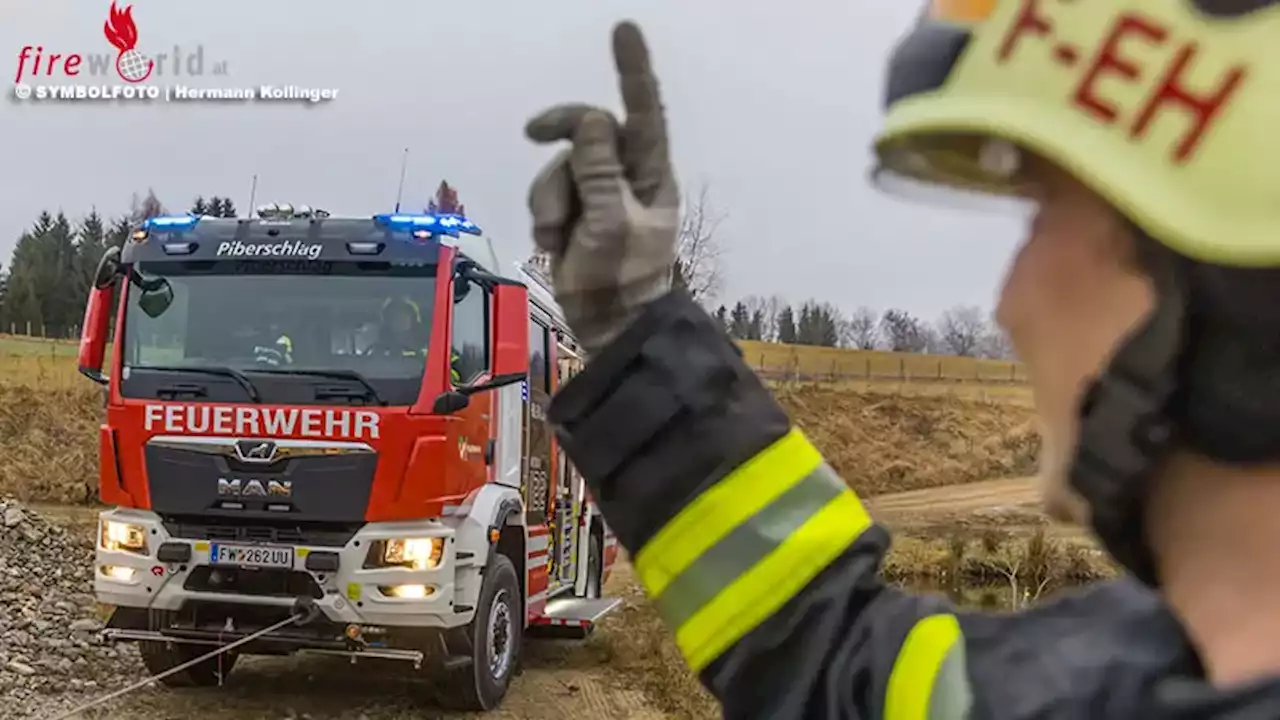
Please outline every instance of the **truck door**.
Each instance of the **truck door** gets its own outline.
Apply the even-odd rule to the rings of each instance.
[[[547,525],[551,521],[550,482],[552,470],[552,432],[547,413],[551,390],[551,375],[550,334],[547,325],[531,317],[530,324],[530,359],[525,406],[524,458],[525,462],[523,487],[528,527]]]
[[[556,524],[555,545],[554,549],[559,580],[564,583],[574,583],[580,542],[578,521],[581,498],[577,496],[578,487],[576,470],[562,450],[557,447],[556,479],[554,496]],[[557,366],[556,389],[560,387],[576,374],[582,368],[582,361],[572,349],[562,344],[557,344],[556,361]]]

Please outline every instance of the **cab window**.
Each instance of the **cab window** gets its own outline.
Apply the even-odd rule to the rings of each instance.
[[[530,319],[529,351],[530,355],[529,374],[531,388],[547,394],[551,391],[549,379],[549,329],[540,322]]]
[[[451,367],[451,375],[455,383],[463,385],[473,382],[488,369],[490,361],[489,354],[490,325],[489,320],[489,294],[486,288],[474,282],[459,279],[453,309]]]

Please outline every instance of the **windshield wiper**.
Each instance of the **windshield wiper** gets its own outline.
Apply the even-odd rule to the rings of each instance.
[[[260,396],[255,386],[242,372],[229,367],[213,366],[194,367],[176,366],[139,366],[135,369],[165,372],[203,374],[230,378],[240,385],[253,402],[257,403],[261,402]]]
[[[374,386],[364,375],[352,370],[335,369],[327,370],[264,369],[254,368],[251,372],[267,374],[302,376],[348,380],[363,386],[370,398],[379,405],[386,406],[387,402],[381,397]]]

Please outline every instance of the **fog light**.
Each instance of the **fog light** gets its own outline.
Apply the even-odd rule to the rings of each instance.
[[[131,581],[135,573],[134,568],[118,566],[101,566],[100,571],[105,575],[115,580],[122,581]]]
[[[440,537],[421,538],[391,539],[385,541],[382,560],[385,565],[409,567],[416,570],[424,570],[434,568],[438,566],[443,555],[444,539]]]
[[[378,589],[386,596],[402,599],[424,599],[435,593],[434,588],[422,585],[397,585],[395,586],[382,586]]]

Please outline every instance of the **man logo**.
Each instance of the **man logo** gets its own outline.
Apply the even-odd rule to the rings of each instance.
[[[238,459],[246,463],[263,464],[269,464],[275,460],[278,448],[275,442],[267,440],[238,440],[235,444],[235,453]]]
[[[228,478],[218,478],[217,493],[219,497],[252,498],[275,499],[287,499],[292,497],[292,481],[286,480],[268,480]]]

